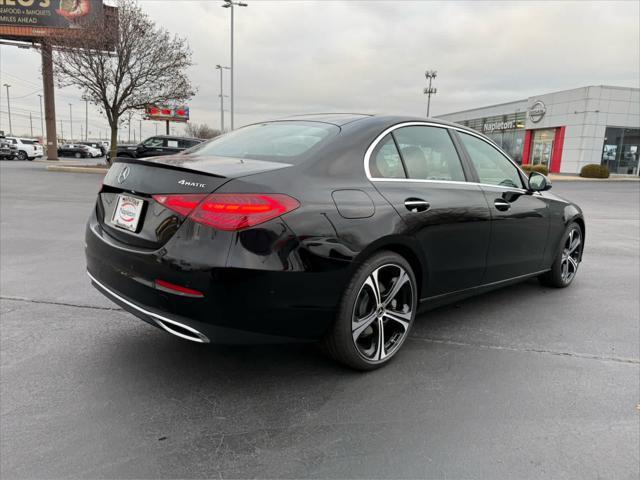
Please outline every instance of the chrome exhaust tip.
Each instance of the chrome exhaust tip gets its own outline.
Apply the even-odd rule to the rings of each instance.
[[[184,324],[171,320],[154,318],[155,323],[161,328],[167,332],[177,337],[199,343],[211,343],[207,336],[193,328]]]

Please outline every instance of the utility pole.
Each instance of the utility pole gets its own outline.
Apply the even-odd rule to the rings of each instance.
[[[10,98],[9,89],[11,85],[5,83],[4,86],[6,87],[7,95],[7,101],[8,115],[9,129],[9,133],[12,134],[12,121],[11,117]]]
[[[47,140],[46,147],[47,160],[58,160],[57,151],[57,136],[55,120],[56,119],[53,74],[52,49],[51,44],[44,40],[41,45],[42,75],[44,99],[44,105],[46,128],[46,136]]]
[[[159,134],[158,133],[158,124],[156,123],[154,123],[155,131],[155,135]]]
[[[247,7],[248,4],[238,1],[228,0],[224,0],[223,8],[230,8],[230,18],[231,22],[230,27],[230,95],[230,118],[231,130],[235,129],[234,128],[234,55],[234,6],[243,7]]]
[[[83,127],[81,123],[80,124],[81,132],[80,139],[85,138],[84,134],[83,133]]]
[[[43,139],[43,144],[44,142],[44,124],[42,104],[42,96],[43,95],[39,94],[38,95],[40,102],[40,115],[41,131],[41,135]]]
[[[432,87],[432,80],[436,78],[438,72],[434,70],[425,70],[425,76],[429,83],[427,88],[425,88],[422,92],[428,96],[427,117],[429,117],[430,113],[430,103],[431,95],[435,95],[437,93],[437,89],[434,87]]]
[[[88,141],[88,101],[85,97],[85,141]]]
[[[33,139],[33,129],[32,116],[31,112],[29,112],[30,128],[30,135]]]
[[[133,113],[129,112],[128,119],[128,143],[131,143],[131,122],[132,114]]]
[[[142,140],[142,119],[139,119],[139,138],[141,142]]]
[[[70,122],[70,137],[72,144],[74,140],[73,134],[73,130],[72,113],[72,103],[69,103]]]
[[[63,139],[64,141],[64,139],[63,122],[61,118],[60,123],[61,139]]]
[[[221,125],[220,131],[224,134],[224,104],[223,81],[223,70],[225,69],[230,70],[230,67],[223,66],[219,64],[214,67],[220,71],[220,92],[219,96],[220,100],[220,127]]]

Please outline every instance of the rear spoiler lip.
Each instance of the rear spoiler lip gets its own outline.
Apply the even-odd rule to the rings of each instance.
[[[250,167],[251,163],[255,168],[245,172],[243,167],[242,169],[234,168],[227,163],[226,165],[218,165],[217,168],[227,174],[216,173],[216,165],[214,164],[211,169],[205,168],[189,168],[188,166],[178,165],[163,161],[163,156],[145,158],[117,157],[113,159],[113,163],[122,163],[137,164],[158,167],[177,171],[193,173],[223,179],[236,179],[295,166],[292,164],[276,162],[271,162],[263,160],[251,160],[228,157],[210,157],[213,159],[218,158],[228,162],[235,161],[239,164],[244,164],[244,167]],[[176,157],[172,155],[166,157],[167,159]]]
[[[224,176],[200,170],[191,169],[174,165],[158,162],[150,162],[143,159],[134,158],[128,157],[117,157],[112,160],[112,164],[117,163],[122,163],[137,164],[149,166],[153,166],[166,169],[184,172],[194,173],[224,179],[230,178]]]

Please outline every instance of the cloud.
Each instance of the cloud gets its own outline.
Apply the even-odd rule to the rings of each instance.
[[[352,111],[423,115],[426,107],[424,69],[438,69],[436,97],[432,99],[432,115],[518,99],[551,91],[596,84],[640,86],[640,14],[638,2],[492,2],[248,0],[249,7],[235,9],[236,125],[290,114],[317,111]],[[151,0],[140,3],[155,21],[189,40],[196,64],[188,72],[199,93],[191,102],[193,121],[219,125],[219,77],[215,64],[229,64],[229,11],[215,1]],[[17,76],[32,77],[38,66],[38,57],[13,48],[1,67]]]

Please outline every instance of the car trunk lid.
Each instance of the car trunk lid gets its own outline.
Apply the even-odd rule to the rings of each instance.
[[[125,245],[148,249],[157,249],[166,243],[179,229],[186,217],[167,208],[155,200],[152,196],[165,194],[204,195],[212,193],[231,179],[291,166],[284,163],[234,158],[187,155],[176,155],[141,159],[117,159],[105,176],[97,205],[98,220],[109,235]]]

